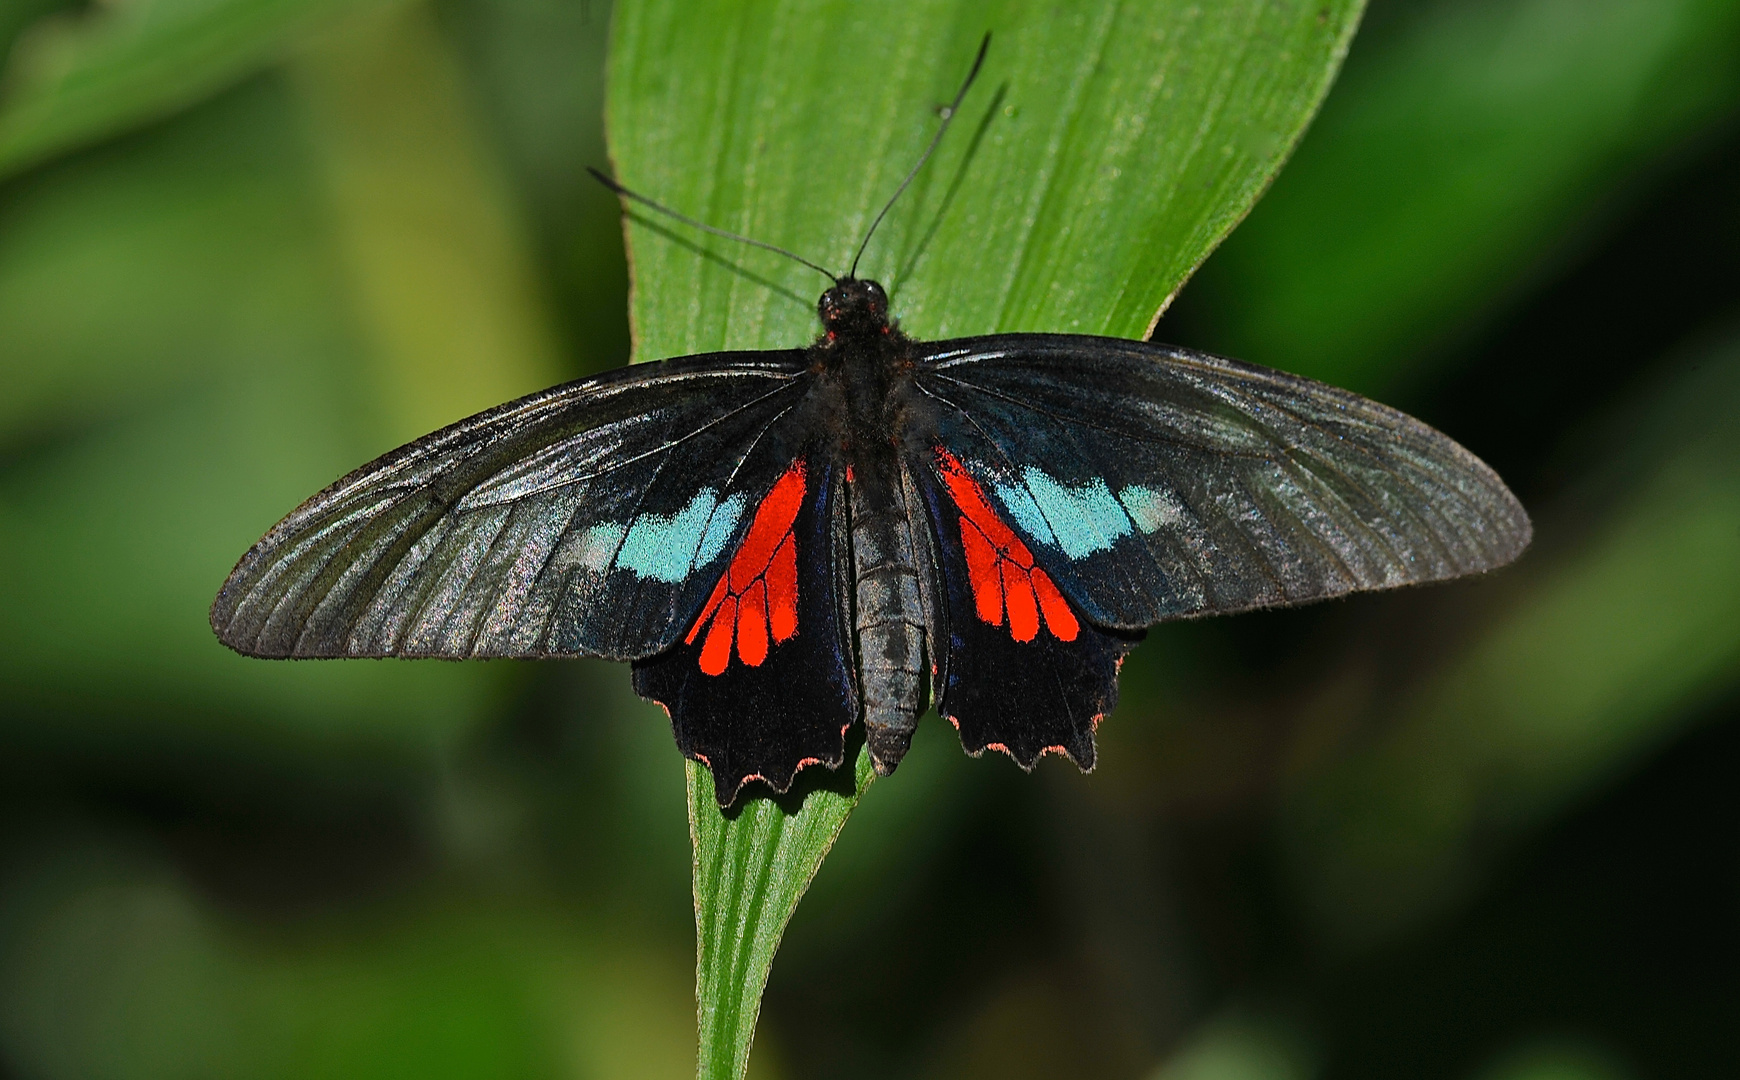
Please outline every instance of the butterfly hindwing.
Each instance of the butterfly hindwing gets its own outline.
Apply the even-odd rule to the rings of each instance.
[[[918,399],[938,440],[1061,591],[1097,625],[1133,629],[1172,618],[1302,602],[1359,590],[1438,580],[1498,566],[1515,557],[1531,535],[1526,513],[1489,468],[1444,435],[1392,409],[1310,380],[1171,347],[1105,338],[1026,334],[925,344],[915,375]]]
[[[1093,768],[1095,727],[1116,703],[1118,666],[1139,635],[1111,633],[1088,622],[1061,592],[952,454],[938,446],[928,464],[915,463],[935,538],[934,548],[941,572],[946,646],[938,711],[957,726],[965,750],[976,755],[987,748],[1003,751],[1028,769],[1046,752],[1064,753],[1083,769]]]
[[[295,510],[243,557],[213,604],[212,623],[222,641],[241,651],[260,656],[648,656],[680,639],[749,525],[751,513],[791,460],[791,448],[809,437],[793,411],[808,385],[801,351],[710,355],[631,367],[529,396],[453,425],[364,466]]]
[[[795,459],[754,511],[752,524],[711,587],[707,602],[672,649],[634,664],[635,691],[666,706],[680,750],[710,767],[721,806],[730,803],[744,782],[760,778],[780,792],[788,789],[798,769],[813,762],[836,768],[843,759],[844,731],[859,718],[859,704],[848,631],[845,520],[836,467],[812,457]]]

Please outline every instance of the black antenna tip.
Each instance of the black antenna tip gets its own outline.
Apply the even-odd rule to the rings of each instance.
[[[586,169],[597,181],[611,191],[620,195],[627,193],[623,187],[599,169],[588,165]]]

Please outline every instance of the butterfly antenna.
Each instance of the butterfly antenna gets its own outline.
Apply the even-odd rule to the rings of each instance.
[[[971,86],[980,72],[992,36],[988,31],[983,38],[976,57],[970,70],[951,103],[942,110],[942,122],[926,149],[873,221],[855,254],[847,278],[855,278],[857,266],[872,236],[886,215],[936,150]]]
[[[595,168],[588,166],[587,171],[605,187],[622,197],[638,203],[682,223],[707,233],[779,254],[818,272],[834,281],[840,280],[838,276],[825,268],[788,250],[772,244],[712,226],[685,215],[623,186]]]

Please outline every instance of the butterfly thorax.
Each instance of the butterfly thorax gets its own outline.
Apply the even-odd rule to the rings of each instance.
[[[824,392],[835,398],[842,410],[843,449],[855,472],[864,474],[864,482],[874,488],[897,478],[896,442],[902,426],[900,413],[911,369],[912,342],[889,320],[886,294],[877,282],[843,279],[821,296],[817,309],[825,332],[811,348],[812,367],[823,373]]]
[[[927,698],[926,591],[919,557],[923,526],[900,453],[905,431],[904,403],[911,370],[911,341],[888,320],[886,294],[876,282],[844,279],[824,294],[817,306],[826,333],[812,346],[812,359],[842,409],[842,455],[847,468],[856,664],[869,749],[879,772],[891,772],[903,756]]]

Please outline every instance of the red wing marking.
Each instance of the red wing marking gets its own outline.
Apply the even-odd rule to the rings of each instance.
[[[745,592],[740,601],[737,625],[738,653],[743,662],[751,666],[759,666],[767,657],[769,649],[766,587],[763,580],[756,580]]]
[[[1029,573],[1020,569],[1012,562],[1005,560],[1001,563],[1001,575],[1010,630],[1015,641],[1026,642],[1034,640],[1039,631],[1039,610]]]
[[[978,483],[970,476],[957,458],[946,449],[939,446],[936,451],[941,476],[961,514],[960,534],[977,616],[988,625],[1002,625],[1006,611],[1011,635],[1018,643],[1034,641],[1042,623],[1055,638],[1066,642],[1075,640],[1081,628],[1069,605],[1048,575],[1037,566],[1027,546],[997,515]]]
[[[1036,760],[1050,754],[1056,754],[1060,756],[1069,756],[1066,748],[1062,745],[1051,745],[1041,749]],[[1012,760],[1017,760],[1006,744],[999,742],[988,742],[983,749],[999,752],[1009,756]]]
[[[738,658],[749,667],[761,666],[772,646],[796,635],[798,585],[794,525],[806,493],[804,460],[798,459],[791,466],[762,501],[734,557],[684,641],[691,645],[707,627],[698,663],[704,674],[720,676],[729,665],[734,637]]]
[[[1064,641],[1074,640],[1079,631],[1079,625],[1070,607],[1048,575],[1041,569],[1035,566],[1030,575],[1046,625],[1056,637]]]
[[[782,642],[791,638],[797,631],[797,602],[798,582],[795,543],[795,538],[788,535],[776,553],[766,577],[769,600],[769,624],[774,640]]]

